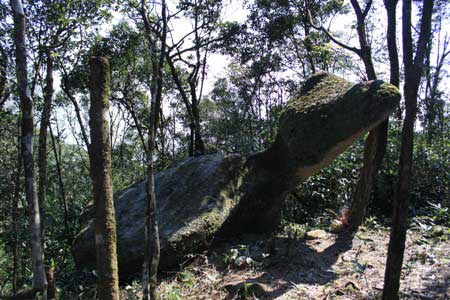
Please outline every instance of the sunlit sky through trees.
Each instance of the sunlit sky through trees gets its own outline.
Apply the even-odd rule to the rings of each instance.
[[[373,53],[377,54],[376,58],[374,62],[379,78],[388,81],[389,79],[389,63],[387,53],[386,36],[386,15],[382,0],[375,0],[370,13],[370,21],[368,31],[372,45]],[[328,29],[341,41],[352,46],[358,46],[357,33],[354,26],[355,22],[355,17],[352,9],[345,15],[337,15],[329,20],[327,24],[322,24]],[[207,96],[212,89],[215,81],[219,78],[226,76],[228,71],[227,66],[232,62],[232,58],[222,54],[212,53],[208,55],[207,64],[207,75],[205,79],[203,96]],[[248,1],[235,0],[226,1],[220,18],[224,21],[244,23],[249,12],[247,8]],[[113,11],[111,13],[112,17],[109,23],[101,25],[96,31],[103,36],[108,36],[109,32],[114,26],[120,22],[129,21],[132,25],[133,21],[127,15],[121,12]],[[185,18],[178,18],[171,23],[172,33],[175,40],[182,37],[192,29],[192,24]],[[339,75],[347,79],[355,82],[361,80],[361,76],[364,72],[362,63],[356,55],[349,53],[348,54],[353,56],[354,60],[359,63],[360,73],[348,70]],[[56,114],[59,122],[67,122],[66,118],[74,120],[72,108],[66,109],[57,108]],[[397,36],[400,59],[401,63],[401,5],[397,5]],[[59,75],[56,71],[55,75],[54,86],[55,91],[58,92],[61,84]],[[449,20],[445,20],[443,24],[445,29],[441,34],[443,38],[449,31],[450,26]],[[76,143],[72,132],[66,132],[66,142],[71,143]],[[291,70],[286,70],[277,76],[283,77],[296,76]],[[169,10],[175,10],[177,1],[168,1],[168,6]],[[166,112],[169,105],[169,99],[164,98],[163,103],[163,108]],[[70,126],[75,131],[79,131],[78,124],[74,121]],[[449,79],[447,75],[443,79],[442,86],[448,86]],[[115,107],[111,108],[111,119],[115,114],[119,113]],[[437,47],[434,47],[432,56],[436,54]],[[338,49],[338,45],[331,43],[332,47]],[[117,129],[121,131],[122,126],[119,123]],[[417,23],[417,19],[413,19],[413,23]],[[344,1],[349,5],[349,0]],[[416,17],[415,12],[412,17]],[[346,51],[344,48],[340,51]]]

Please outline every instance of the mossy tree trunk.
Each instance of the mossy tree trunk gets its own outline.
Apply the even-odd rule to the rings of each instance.
[[[12,0],[11,3],[13,13],[14,25],[14,38],[16,49],[16,66],[18,93],[19,94],[22,116],[21,150],[24,169],[26,197],[29,207],[30,214],[31,252],[33,277],[32,286],[32,293],[42,292],[44,299],[46,299],[47,282],[44,267],[44,254],[42,245],[41,224],[36,187],[33,152],[33,136],[34,126],[33,117],[34,119],[33,105],[28,84],[26,39],[25,36],[26,26],[23,5],[21,0]]]
[[[431,31],[431,25],[434,1],[432,0],[423,0],[422,17],[421,15],[419,38],[414,48],[413,44],[411,15],[412,5],[412,0],[403,0],[402,14],[403,56],[403,60],[405,71],[405,76],[404,93],[406,113],[402,129],[402,137],[400,155],[398,186],[394,200],[392,221],[386,266],[382,299],[385,300],[395,300],[399,299],[400,278],[404,254],[407,228],[408,228],[408,212],[411,172],[412,174],[413,156],[414,124],[416,119],[417,107],[417,100],[420,82],[423,72],[424,61],[427,45],[430,41]]]
[[[119,300],[118,275],[116,243],[116,224],[114,211],[112,177],[111,162],[111,154],[108,119],[109,115],[110,72],[108,59],[101,57],[92,57],[90,60],[90,111],[89,109],[91,143],[89,149],[91,175],[93,186],[93,192],[95,212],[95,237],[96,255],[97,289],[99,300]]]

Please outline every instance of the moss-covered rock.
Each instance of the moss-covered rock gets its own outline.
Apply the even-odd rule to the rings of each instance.
[[[291,98],[287,104],[280,118],[280,124],[277,138],[270,148],[247,159],[246,168],[248,172],[242,188],[243,194],[240,202],[234,209],[221,231],[225,235],[231,235],[244,230],[259,232],[266,232],[275,228],[279,223],[282,205],[287,194],[308,178],[330,163],[356,140],[387,118],[396,108],[400,99],[400,94],[397,88],[381,81],[371,81],[354,85],[334,75],[322,72],[311,77],[305,84],[298,94]]]
[[[379,80],[361,83],[354,85],[337,76],[326,73],[318,73],[308,80],[298,95],[292,98],[288,103],[281,117],[279,133],[277,142],[283,145],[286,149],[286,154],[292,167],[297,169],[303,180],[320,170],[324,166],[330,163],[342,152],[358,138],[387,118],[390,113],[396,108],[400,99],[400,93],[396,87]]]
[[[161,269],[166,269],[182,261],[185,255],[205,249],[215,237],[250,232],[266,232],[276,228],[279,222],[281,208],[287,194],[299,184],[331,162],[358,138],[381,122],[395,109],[400,99],[399,91],[394,87],[381,81],[366,82],[354,85],[336,76],[325,73],[319,73],[310,78],[299,92],[288,102],[280,119],[280,127],[276,140],[268,150],[243,158],[238,155],[224,156],[217,154],[188,158],[175,164],[155,177],[156,193],[161,242]],[[144,218],[146,198],[145,183],[141,182],[115,195],[115,210],[117,222],[119,274],[122,280],[134,274],[140,274],[143,258]],[[92,268],[95,264],[95,255],[93,225],[91,219],[76,238],[74,246],[75,261],[79,267]],[[91,215],[87,213],[83,219],[89,220]]]
[[[160,268],[165,269],[175,266],[182,261],[186,254],[201,251],[207,248],[217,230],[228,216],[230,211],[238,201],[237,192],[240,183],[239,176],[243,160],[239,155],[223,156],[219,154],[213,154],[183,160],[176,163],[166,170],[156,175],[155,180],[156,194],[158,205],[158,216],[161,244],[161,257]],[[140,274],[143,262],[144,226],[146,201],[145,182],[141,182],[115,195],[115,209],[117,224],[117,242],[120,280],[128,279],[131,275]],[[93,269],[95,265],[94,231],[92,219],[84,218],[89,220],[82,231],[77,236],[73,246],[77,267],[88,269]],[[91,215],[89,208],[86,215]]]

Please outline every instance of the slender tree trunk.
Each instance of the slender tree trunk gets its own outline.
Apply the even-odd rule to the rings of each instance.
[[[39,205],[41,220],[41,229],[42,241],[44,244],[45,236],[46,214],[46,203],[47,181],[47,131],[49,126],[51,111],[53,92],[53,62],[50,50],[47,50],[46,73],[46,85],[44,91],[44,104],[41,117],[39,136],[38,157],[38,166],[39,178],[38,193]]]
[[[172,77],[176,85],[187,111],[190,123],[189,125],[190,129],[190,140],[188,152],[189,156],[194,156],[195,150],[195,118],[194,114],[193,109],[188,99],[188,97],[184,89],[177,70],[169,54],[166,51],[166,60],[171,72]]]
[[[0,44],[0,108],[3,104],[8,98],[9,93],[7,91],[7,58],[6,53],[3,47]]]
[[[406,235],[408,224],[408,219],[410,179],[412,163],[413,139],[414,124],[417,105],[417,99],[413,91],[407,91],[407,85],[405,84],[404,94],[406,107],[406,114],[402,131],[402,143],[400,157],[400,170],[399,181],[393,206],[392,224],[388,249],[388,255],[386,265],[383,293],[382,300],[399,300],[399,295],[400,279],[403,260],[405,247]]]
[[[189,125],[189,142],[188,155],[190,156],[194,156],[195,142],[195,125],[193,121],[191,121],[191,122]]]
[[[68,212],[68,208],[65,191],[64,185],[62,177],[62,173],[61,166],[60,157],[57,150],[56,144],[51,125],[49,125],[49,129],[52,143],[52,147],[55,158],[56,165],[57,169],[58,181],[61,199],[64,212],[64,225],[66,234],[66,238],[69,248],[71,248],[71,245],[73,240],[72,233],[70,229]]]
[[[163,75],[162,70],[166,53],[167,18],[166,13],[166,2],[163,0],[161,4],[161,25],[162,29],[161,38],[161,48],[157,49],[157,43],[150,31],[149,22],[145,2],[146,1],[142,0],[141,5],[141,12],[147,32],[147,38],[150,47],[153,73],[152,74],[150,114],[148,124],[148,136],[147,177],[147,185],[146,185],[147,199],[145,229],[144,260],[143,269],[143,300],[157,300],[157,275],[160,257],[160,248],[159,231],[157,219],[157,205],[155,193],[154,171],[154,161],[155,141],[158,124],[159,113],[161,109],[162,95]]]
[[[46,269],[46,276],[48,283],[48,298],[49,300],[54,299],[56,299],[56,290],[54,273],[55,269],[54,267],[48,266]]]
[[[157,273],[159,261],[160,251],[159,235],[157,219],[156,202],[154,179],[154,165],[153,161],[155,146],[155,128],[151,124],[154,124],[156,112],[156,96],[153,90],[152,92],[152,99],[150,111],[150,125],[148,136],[148,146],[147,171],[147,206],[145,230],[144,266],[143,299],[146,300],[156,300],[157,295],[156,291],[157,281]],[[156,83],[152,83],[152,85],[156,85]],[[156,88],[152,86],[152,90]]]
[[[191,99],[192,111],[194,127],[194,156],[203,155],[205,152],[205,148],[203,140],[201,134],[201,130],[199,106],[200,99],[202,91],[200,91],[199,97],[197,94],[197,90],[199,78],[199,72],[201,68],[202,59],[200,51],[201,45],[199,34],[199,15],[198,6],[201,2],[194,1],[194,38],[195,52],[196,62],[192,65],[192,69],[188,77],[188,82]],[[205,55],[205,63],[206,61],[207,49]]]
[[[365,141],[364,149],[363,166],[360,171],[359,178],[353,197],[353,199],[350,210],[350,218],[349,222],[352,229],[357,230],[363,221],[365,216],[371,193],[375,177],[380,167],[386,148],[388,124],[388,120],[387,119],[371,131]]]
[[[390,65],[390,83],[394,85],[399,88],[400,86],[400,67],[398,55],[397,41],[396,32],[396,20],[397,22],[396,10],[399,0],[384,0],[384,4],[387,14],[387,42],[388,50]],[[398,120],[402,120],[402,112],[400,104],[397,110],[396,117]]]
[[[396,11],[398,0],[384,0],[384,4],[387,14],[388,23],[387,24],[387,42],[388,50],[390,65],[390,83],[397,87],[401,86],[400,85],[400,69],[398,55],[398,51],[396,37]]]
[[[108,111],[109,109],[110,78],[109,63],[107,59],[103,57],[92,57],[90,60],[90,101],[91,101],[89,114],[90,118],[90,123],[91,143],[89,149],[91,174],[93,186],[93,191],[95,211],[95,236],[97,272],[97,289],[99,300],[119,300],[118,275],[116,240],[116,226],[114,209],[112,179],[111,152],[109,137]]]
[[[41,223],[39,211],[39,205],[37,197],[33,152],[33,134],[34,126],[33,119],[34,115],[33,110],[33,103],[31,99],[28,83],[27,64],[27,53],[25,41],[25,16],[21,0],[11,0],[11,4],[14,17],[14,36],[16,48],[16,67],[18,91],[20,99],[22,114],[22,121],[21,150],[24,168],[26,197],[29,206],[30,214],[31,247],[32,257],[32,268],[33,274],[32,289],[43,293],[44,300],[46,296],[47,281],[45,276],[44,263],[44,254],[42,246],[41,230],[40,225]]]
[[[399,168],[399,180],[393,206],[392,224],[388,249],[382,300],[395,300],[399,299],[400,278],[404,254],[407,228],[408,226],[408,210],[410,187],[410,180],[412,172],[413,156],[414,126],[417,110],[417,100],[420,81],[422,75],[424,58],[426,53],[426,47],[430,39],[433,4],[434,0],[423,0],[423,5],[419,37],[416,47],[413,47],[413,42],[411,28],[411,0],[403,0],[402,16],[403,42],[403,58],[405,70],[405,78],[404,93],[406,112],[405,119],[403,123],[401,148]],[[414,48],[416,49],[416,54],[412,53]]]
[[[86,129],[84,125],[83,119],[81,114],[81,110],[79,105],[75,97],[71,94],[70,90],[66,87],[64,83],[61,86],[61,88],[65,94],[70,100],[74,106],[75,111],[77,120],[81,130],[82,138],[85,144],[87,149],[89,149],[90,143]]]
[[[304,8],[303,17],[302,19],[305,37],[305,39],[303,43],[306,50],[306,58],[310,66],[312,74],[316,73],[316,69],[313,56],[312,55],[312,45],[310,31],[310,25],[308,19],[309,6],[309,2],[308,1],[304,1]]]
[[[194,155],[201,155],[205,154],[205,146],[203,140],[201,136],[201,132],[200,115],[197,100],[193,99],[192,104],[192,110],[194,118],[193,126],[194,130],[193,129],[194,135]]]
[[[13,243],[12,247],[13,259],[12,284],[13,292],[15,294],[17,291],[17,285],[19,262],[19,251],[18,220],[18,207],[20,196],[20,181],[22,165],[21,149],[20,144],[20,125],[18,124],[18,136],[17,163],[15,179],[14,194],[13,203],[11,212],[12,216],[12,223]]]
[[[386,151],[388,127],[388,119],[387,119],[374,129],[370,131],[365,143],[364,150],[363,166],[360,171],[359,179],[355,191],[350,210],[350,218],[349,222],[351,227],[356,230],[364,219],[372,190],[375,178],[379,170]],[[357,0],[352,0],[351,2],[357,17],[357,29],[360,46],[360,56],[364,64],[367,76],[369,80],[376,80],[376,74],[372,59],[371,50],[367,40],[367,36],[365,28],[365,19],[372,3],[369,2],[363,12]]]
[[[363,166],[360,172],[359,180],[356,187],[350,210],[350,216],[348,221],[353,229],[357,229],[363,220],[373,186],[374,179],[379,169],[386,150],[388,125],[388,118],[377,127],[370,131],[368,138],[366,140],[364,150],[364,159]],[[372,59],[371,49],[366,32],[366,25],[365,21],[373,2],[372,0],[365,1],[365,6],[363,10],[360,6],[358,0],[350,0],[352,6],[357,18],[357,29],[360,48],[352,47],[341,42],[335,38],[323,27],[314,26],[310,20],[311,25],[316,29],[320,30],[326,34],[332,41],[344,48],[358,55],[364,64],[368,80],[376,80],[376,74]]]

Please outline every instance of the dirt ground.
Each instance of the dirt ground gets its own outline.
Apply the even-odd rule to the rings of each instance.
[[[321,231],[322,236],[310,239],[278,236],[266,239],[255,237],[247,237],[235,242],[219,245],[207,254],[193,256],[180,272],[172,274],[162,281],[159,287],[160,299],[176,300],[183,299],[203,299],[207,300],[232,299],[276,299],[280,300],[297,299],[380,299],[383,282],[389,232],[385,227],[369,228],[362,227],[353,237],[346,234],[339,235]],[[450,252],[449,229],[441,228],[437,235],[432,236],[419,230],[409,232],[407,241],[401,285],[402,299],[450,299]],[[124,299],[133,299],[133,290],[139,290],[134,286],[127,286],[124,290]]]

